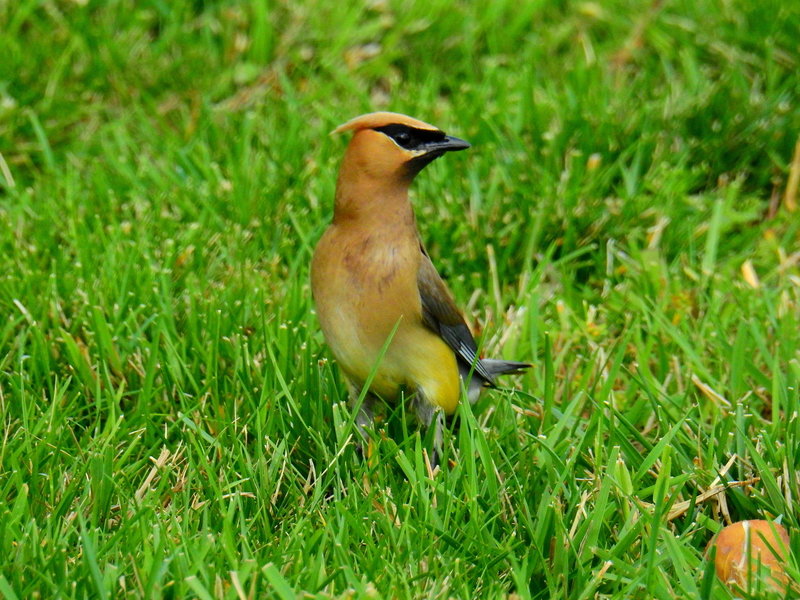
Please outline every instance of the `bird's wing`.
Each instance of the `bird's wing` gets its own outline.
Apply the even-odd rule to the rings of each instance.
[[[423,321],[426,326],[438,334],[467,366],[471,368],[489,385],[494,385],[494,377],[477,356],[477,345],[447,286],[439,275],[422,245],[420,245],[422,257],[418,275],[418,287],[421,299]]]

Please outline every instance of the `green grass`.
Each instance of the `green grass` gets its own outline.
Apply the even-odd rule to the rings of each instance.
[[[728,519],[779,518],[791,530],[792,575],[798,577],[800,467],[800,218],[781,205],[800,126],[800,6],[795,2],[666,1],[662,2],[372,2],[368,8],[309,2],[247,2],[19,0],[0,2],[0,440],[0,595],[9,598],[564,598],[731,598],[704,557],[705,546]],[[379,429],[369,461],[357,453],[344,383],[322,341],[307,284],[311,251],[331,215],[336,169],[346,141],[327,133],[352,116],[378,108],[411,113],[473,143],[472,150],[433,163],[414,186],[421,235],[471,321],[480,325],[485,353],[536,363],[532,371],[460,412],[445,441],[449,467],[430,479],[423,458],[426,441],[403,418],[391,418]],[[670,509],[718,484],[752,480],[673,516]],[[761,282],[753,288],[741,274],[747,260]]]

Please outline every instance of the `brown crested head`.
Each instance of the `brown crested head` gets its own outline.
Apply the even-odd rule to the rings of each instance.
[[[354,134],[347,150],[343,167],[355,170],[362,175],[371,179],[398,180],[409,181],[425,166],[446,152],[467,149],[471,145],[463,140],[449,136],[434,126],[403,114],[388,112],[376,112],[359,116],[336,128],[333,133],[353,130]]]

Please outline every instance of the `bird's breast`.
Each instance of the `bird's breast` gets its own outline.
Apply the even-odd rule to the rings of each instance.
[[[372,370],[382,349],[394,330],[393,342],[386,351],[376,380],[385,379],[385,391],[403,384],[404,373],[394,349],[412,325],[418,325],[421,320],[421,306],[417,282],[419,263],[419,248],[417,238],[409,239],[395,231],[350,231],[333,225],[325,234],[317,246],[312,264],[312,289],[319,319],[325,337],[335,356],[347,373],[356,380],[364,380]]]

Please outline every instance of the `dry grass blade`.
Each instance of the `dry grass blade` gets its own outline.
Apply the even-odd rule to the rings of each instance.
[[[798,187],[800,184],[800,136],[796,143],[791,164],[789,170],[789,175],[783,199],[784,205],[789,212],[795,212],[798,207],[797,197],[798,193]]]
[[[755,477],[744,481],[736,481],[723,485],[716,486],[704,492],[693,499],[679,502],[675,504],[667,516],[667,520],[670,521],[681,516],[692,506],[696,506],[732,488],[741,487],[752,485],[760,481],[760,477]]]

